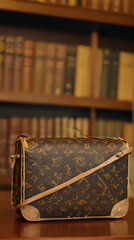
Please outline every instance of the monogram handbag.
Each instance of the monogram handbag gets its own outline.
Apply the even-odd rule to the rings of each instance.
[[[12,207],[27,220],[30,221],[80,219],[101,218],[119,218],[125,216],[128,210],[128,163],[130,154],[133,150],[126,141],[120,138],[97,138],[93,137],[83,138],[58,138],[54,139],[36,138],[32,138],[23,136],[19,136],[16,141],[15,148],[15,155],[12,156],[12,164],[11,168],[12,176]]]

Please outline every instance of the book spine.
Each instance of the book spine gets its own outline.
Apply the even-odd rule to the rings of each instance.
[[[48,117],[50,118],[47,118],[47,123],[46,121],[47,127],[46,126],[47,131],[46,132],[47,138],[53,138],[54,136],[54,119],[52,117]]]
[[[82,137],[83,133],[82,132],[82,118],[80,117],[76,117],[75,122],[76,135],[75,133],[76,138],[78,138]]]
[[[36,92],[41,93],[42,91],[42,90],[44,83],[43,84],[44,80],[44,72],[45,60],[46,44],[43,42],[38,42],[36,43],[35,44],[35,51],[33,67],[33,78],[32,76],[33,82],[33,92]]]
[[[82,131],[83,137],[87,136],[87,138],[90,134],[89,135],[90,125],[90,120],[86,117],[82,119]]]
[[[101,0],[90,0],[88,4],[88,7],[91,9],[95,10],[99,10],[101,8],[100,1]]]
[[[67,138],[68,136],[68,117],[67,116],[63,116],[62,119],[62,136],[63,138]]]
[[[100,97],[101,81],[102,71],[103,55],[103,51],[102,49],[98,49],[97,52],[97,61],[95,74],[95,78],[94,91],[94,97],[96,97],[96,98]]]
[[[26,136],[30,136],[31,132],[30,131],[30,118],[26,117],[22,117],[21,120],[21,134],[25,135]]]
[[[116,98],[117,96],[117,89],[118,75],[119,59],[119,51],[112,50],[111,55],[111,66],[110,71],[111,71],[109,75],[108,88],[107,93],[107,97],[112,98]]]
[[[34,42],[30,40],[25,40],[24,43],[24,55],[23,66],[22,83],[22,91],[27,92],[29,92],[32,88],[32,74],[33,64],[34,48]]]
[[[56,95],[63,94],[63,87],[64,81],[65,67],[66,51],[66,45],[58,44],[57,45],[56,57],[55,70],[54,87],[54,92]]]
[[[2,89],[3,79],[4,67],[4,63],[5,49],[5,37],[4,36],[0,36],[0,91]]]
[[[62,137],[61,126],[61,118],[60,117],[56,117],[55,120],[55,137],[58,138]]]
[[[88,4],[87,3],[88,0],[82,0],[82,7],[86,8]]]
[[[121,0],[113,0],[111,5],[111,9],[113,12],[117,12],[117,13],[121,12]]]
[[[68,2],[69,6],[77,6],[77,0],[69,0],[69,4]]]
[[[79,45],[78,47],[77,45],[77,51],[76,68],[75,78],[74,91],[74,95],[77,96],[85,96],[89,97],[90,96],[91,84],[91,67],[90,69],[91,63],[91,48],[86,46]]]
[[[102,9],[104,11],[110,11],[111,5],[111,1],[113,0],[102,0],[101,10]]]
[[[64,93],[67,94],[73,94],[74,90],[74,83],[75,77],[76,61],[77,50],[76,46],[68,46],[67,49],[66,63],[65,70],[64,87]]]
[[[10,90],[12,88],[13,82],[13,77],[14,61],[15,45],[15,38],[11,36],[8,36],[6,39],[5,53],[4,70],[3,87],[4,90]]]
[[[54,43],[48,43],[46,47],[47,51],[46,52],[46,56],[44,72],[44,85],[43,89],[44,93],[49,94],[54,92],[54,84],[55,68],[56,52],[56,44]]]
[[[121,12],[125,14],[129,14],[130,12],[131,5],[130,4],[130,0],[122,0],[122,5],[121,6],[122,10],[121,8],[122,11]]]
[[[15,44],[15,50],[14,65],[13,80],[12,90],[19,91],[21,89],[22,77],[23,61],[23,37],[19,36],[21,37],[16,37]]]
[[[68,137],[70,138],[74,138],[75,136],[75,121],[74,117],[69,117],[68,120]]]
[[[45,117],[41,117],[39,120],[39,137],[45,138],[46,136],[46,118]]]
[[[111,60],[111,50],[109,49],[104,49],[103,52],[103,63],[102,70],[101,85],[101,91],[100,96],[103,97],[107,97],[107,94],[108,84],[110,76]]]
[[[6,171],[9,171],[9,167],[10,167],[8,160],[8,128],[9,124],[8,123],[8,119],[6,118],[0,118],[0,173],[4,174],[8,172]]]
[[[32,117],[30,120],[30,136],[34,138],[37,138],[39,135],[39,122],[37,117]]]

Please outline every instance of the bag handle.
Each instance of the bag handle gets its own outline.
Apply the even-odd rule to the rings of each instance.
[[[23,207],[31,203],[44,197],[54,193],[74,183],[85,177],[86,177],[100,169],[110,164],[111,163],[116,161],[122,157],[127,154],[130,154],[134,149],[133,147],[130,147],[126,149],[115,154],[107,160],[101,164],[87,171],[82,173],[71,179],[57,186],[43,192],[29,198],[23,201],[16,205],[15,209],[18,209]]]

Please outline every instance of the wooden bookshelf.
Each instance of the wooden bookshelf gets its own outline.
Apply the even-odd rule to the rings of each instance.
[[[51,94],[47,95],[31,93],[21,93],[9,91],[7,92],[2,91],[1,93],[0,91],[0,102],[11,103],[31,104],[46,105],[56,106],[81,107],[85,108],[108,109],[112,110],[131,111],[132,109],[132,102],[130,101],[120,101],[116,99],[99,98],[79,97],[72,96],[68,95],[57,95]]]
[[[109,111],[124,112],[127,114],[131,114],[132,108],[132,102],[124,100],[120,101],[116,99],[108,98],[94,98],[94,84],[96,64],[96,52],[99,47],[106,47],[130,52],[134,52],[134,16],[127,14],[109,12],[105,12],[97,10],[93,10],[80,7],[72,7],[60,5],[42,4],[42,3],[13,0],[0,0],[0,29],[1,35],[10,36],[8,35],[18,36],[23,35],[26,39],[30,37],[32,40],[39,41],[62,43],[75,45],[79,44],[89,46],[92,48],[92,62],[91,67],[92,71],[91,90],[91,97],[77,97],[70,95],[38,94],[32,93],[34,92],[27,93],[11,91],[0,91],[0,104],[6,104],[12,106],[12,104],[22,104],[23,106],[32,105],[33,108],[35,105],[42,106],[47,106],[63,108],[66,107],[82,109],[88,109],[90,120],[90,135],[94,135],[95,133],[96,114],[98,110]],[[10,179],[8,176],[0,176],[1,187],[9,185]]]

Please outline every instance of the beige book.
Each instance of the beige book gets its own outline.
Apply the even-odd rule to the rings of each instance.
[[[88,4],[89,8],[95,10],[99,10],[101,7],[101,1],[99,0],[88,0]]]
[[[83,137],[84,137],[88,136],[87,137],[91,134],[89,134],[90,126],[90,122],[89,118],[83,118],[82,121],[82,129]]]
[[[75,136],[75,119],[73,117],[69,117],[68,120],[68,137],[70,138],[74,138]]]
[[[54,131],[54,119],[52,117],[48,117],[50,118],[47,118],[47,123],[46,121],[47,126],[46,128],[47,130],[46,129],[47,138],[52,138],[54,134],[53,135]]]
[[[46,136],[46,118],[45,117],[41,117],[39,120],[39,137],[45,138]]]
[[[61,131],[61,118],[59,117],[55,117],[55,136],[56,138],[60,138],[62,136]]]
[[[63,138],[67,138],[68,136],[68,117],[67,116],[63,116],[62,119],[62,136]]]
[[[111,9],[113,12],[117,12],[117,13],[121,12],[121,5],[122,1],[121,3],[122,0],[112,0],[111,5]]]
[[[110,11],[111,1],[113,0],[102,0],[102,3],[101,7],[103,11]]]
[[[32,117],[30,122],[32,123],[30,123],[31,127],[31,135],[30,133],[31,137],[36,138],[38,137],[38,118],[36,117]]]
[[[117,94],[117,98],[120,100],[127,100],[132,101],[132,90],[133,86],[134,72],[134,54],[132,53],[124,52],[120,52],[119,61],[119,72],[118,83]]]
[[[126,120],[123,124],[123,138],[130,144],[128,145],[132,145],[132,122],[126,122]]]
[[[75,133],[76,138],[79,138],[83,136],[82,129],[82,118],[81,117],[77,117],[75,120],[75,124],[76,134]]]
[[[76,68],[76,73],[75,82],[74,95],[77,96],[89,97],[90,96],[91,82],[91,63],[91,48],[87,46],[84,46],[80,45],[77,47],[77,51]]]
[[[24,118],[21,118],[21,134],[26,136],[30,136],[31,132],[30,131],[30,118],[26,117],[22,117]]]

